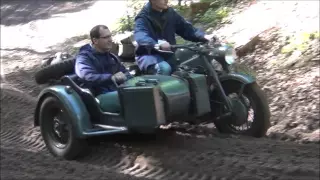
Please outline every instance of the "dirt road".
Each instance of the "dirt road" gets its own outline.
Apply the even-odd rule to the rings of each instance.
[[[121,179],[179,179],[184,180],[193,179],[202,180],[225,179],[239,179],[248,180],[253,179],[314,180],[319,179],[319,145],[313,144],[300,145],[295,143],[276,141],[264,138],[258,139],[244,137],[220,135],[214,132],[213,137],[200,136],[196,134],[190,134],[175,132],[160,132],[157,137],[114,136],[93,142],[90,155],[75,161],[61,161],[52,157],[46,149],[41,138],[38,128],[33,128],[33,114],[37,96],[41,88],[35,84],[33,77],[35,63],[39,62],[39,58],[47,54],[45,52],[27,51],[23,48],[36,49],[22,45],[6,44],[1,43],[2,47],[20,48],[20,50],[10,51],[5,51],[5,56],[1,53],[2,67],[5,71],[5,80],[1,84],[1,150],[1,179],[73,179]],[[18,29],[17,21],[11,20],[8,28],[14,27]],[[1,31],[5,28],[2,20]],[[1,41],[5,35],[1,32]],[[6,29],[6,34],[11,29]],[[32,42],[40,41],[39,39]]]
[[[195,135],[188,136],[172,132],[161,132],[158,137],[149,138],[143,137],[113,136],[92,144],[90,155],[79,160],[70,162],[60,161],[52,157],[45,148],[38,129],[32,127],[32,114],[35,103],[33,95],[29,96],[8,88],[8,90],[4,89],[1,95],[1,179],[31,179],[36,177],[46,179],[108,179],[180,179],[184,180],[191,179],[252,179],[303,179],[310,180],[319,178],[319,146],[314,144],[302,145],[286,142],[279,142],[267,139],[256,139],[241,137],[216,136],[209,138],[196,137]],[[28,85],[23,83],[17,87],[28,91]]]

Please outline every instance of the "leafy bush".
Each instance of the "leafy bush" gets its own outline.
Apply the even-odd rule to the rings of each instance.
[[[134,25],[134,19],[140,10],[141,10],[145,3],[144,1],[134,0],[127,0],[127,7],[126,16],[123,17],[119,19],[118,24],[118,28],[115,30],[118,32],[133,31]]]
[[[188,5],[184,5],[178,6],[180,5],[174,5],[176,6],[172,6],[177,12],[178,13],[184,17],[185,18],[189,18],[190,16],[189,6]]]
[[[132,15],[128,15],[125,17],[121,17],[118,22],[119,25],[117,29],[116,28],[117,32],[119,32],[132,31],[134,27],[134,17],[130,16]]]
[[[203,14],[197,14],[195,21],[196,22],[207,25],[205,26],[207,27],[213,27],[217,25],[223,21],[229,14],[230,10],[228,7],[220,7],[216,9],[212,8],[211,8]]]
[[[211,3],[219,6],[223,6],[231,3],[237,3],[238,0],[200,0],[200,2],[211,2]]]

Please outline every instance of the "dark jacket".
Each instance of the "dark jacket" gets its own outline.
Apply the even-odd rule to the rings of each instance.
[[[80,48],[79,52],[76,58],[75,67],[75,72],[80,79],[83,83],[82,87],[89,88],[96,95],[116,90],[115,86],[111,80],[112,75],[120,71],[126,74],[129,79],[131,76],[129,73],[121,63],[116,56],[110,53],[100,53],[95,50],[90,44],[86,44]]]
[[[159,39],[163,39],[167,41],[172,45],[176,44],[175,34],[179,35],[186,40],[194,42],[203,42],[207,41],[204,37],[204,32],[194,27],[188,22],[172,8],[170,7],[166,10],[162,12],[159,12],[152,9],[149,1],[138,14],[135,18],[134,38],[138,45],[136,52],[137,56],[143,55],[150,54],[150,49],[156,44]]]

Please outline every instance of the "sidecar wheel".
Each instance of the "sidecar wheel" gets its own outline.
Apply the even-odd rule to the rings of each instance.
[[[87,149],[87,143],[85,139],[80,139],[75,137],[72,125],[70,121],[70,116],[61,103],[56,97],[50,96],[45,99],[41,105],[39,117],[41,134],[48,150],[53,156],[68,160],[72,160],[85,153]]]
[[[263,92],[257,84],[257,83],[250,84],[245,86],[242,97],[233,97],[231,96],[238,93],[243,83],[232,81],[226,81],[221,83],[234,108],[234,113],[231,117],[224,119],[216,120],[215,118],[214,123],[217,129],[222,133],[240,134],[245,135],[256,137],[261,137],[265,135],[267,131],[270,126],[270,112],[267,100]],[[215,112],[215,116],[218,116],[227,112],[224,106],[219,105],[219,103],[212,103],[212,108]],[[219,101],[223,102],[219,97],[218,92],[213,93],[213,98],[215,102]],[[249,110],[254,110],[251,114]],[[251,116],[253,120],[248,120]]]

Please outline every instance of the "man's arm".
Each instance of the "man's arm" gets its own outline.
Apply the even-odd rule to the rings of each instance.
[[[183,17],[176,12],[174,11],[176,23],[176,33],[180,36],[186,40],[194,42],[204,42],[209,41],[204,37],[205,35],[206,34],[202,31],[196,28],[190,23],[186,21]]]
[[[148,30],[147,25],[144,20],[143,18],[137,18],[135,21],[134,34],[134,38],[138,45],[146,45],[152,47],[157,43],[154,39],[150,37]]]
[[[137,18],[135,21],[134,34],[134,38],[138,45],[135,52],[137,54],[135,55],[150,53],[157,42],[152,38],[151,38],[149,34],[147,25],[144,20],[143,18]]]
[[[98,71],[94,68],[89,59],[87,56],[79,54],[77,57],[75,65],[75,72],[80,78],[86,80],[84,81],[90,82],[94,84],[103,84],[107,82],[107,83],[112,81],[111,80],[112,74],[104,73],[105,74],[98,73]]]

